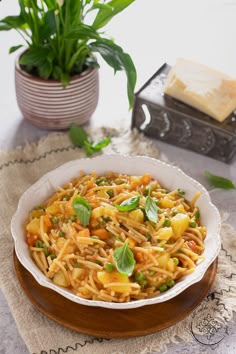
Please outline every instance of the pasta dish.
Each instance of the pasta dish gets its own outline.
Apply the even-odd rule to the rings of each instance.
[[[50,198],[41,205],[36,206],[29,214],[26,224],[26,241],[33,259],[40,270],[57,285],[70,289],[78,296],[87,299],[114,302],[127,302],[156,296],[172,287],[184,276],[194,271],[198,263],[203,260],[204,242],[206,235],[206,228],[200,222],[200,212],[196,204],[201,192],[198,192],[190,202],[185,199],[185,192],[180,189],[170,191],[166,189],[154,178],[147,173],[141,176],[134,176],[110,172],[99,177],[95,172],[89,174],[81,172],[79,176],[58,189]]]

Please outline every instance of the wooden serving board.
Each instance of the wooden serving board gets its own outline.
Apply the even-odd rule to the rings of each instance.
[[[14,266],[17,277],[25,293],[34,306],[51,319],[62,325],[75,331],[97,337],[108,338],[124,338],[137,336],[141,336],[157,332],[173,325],[184,318],[196,308],[208,293],[214,280],[217,269],[217,258],[208,269],[201,281],[191,286],[176,297],[166,302],[127,310],[113,310],[105,308],[84,306],[73,302],[65,298],[52,290],[38,284],[31,274],[24,268],[18,260],[14,251]]]

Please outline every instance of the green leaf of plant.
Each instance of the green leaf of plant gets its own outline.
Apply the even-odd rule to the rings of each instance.
[[[9,25],[4,23],[0,23],[0,31],[8,31],[12,29],[13,29],[13,27]]]
[[[136,69],[132,60],[130,56],[126,53],[121,53],[120,56],[120,60],[124,69],[126,73],[127,79],[127,90],[130,108],[130,110],[133,106],[134,102],[134,91],[136,83],[137,77]]]
[[[76,40],[85,39],[97,39],[100,37],[96,30],[92,27],[88,25],[83,24],[79,24],[79,25],[75,27],[65,34],[65,38],[68,39],[78,39]]]
[[[158,209],[155,201],[152,197],[148,196],[146,199],[145,206],[145,212],[148,219],[148,220],[152,222],[157,223],[158,219]]]
[[[84,147],[85,143],[89,143],[89,139],[88,135],[85,130],[81,127],[75,124],[74,124],[70,127],[69,132],[69,137],[72,143],[77,146],[82,147]]]
[[[8,16],[0,20],[0,24],[3,26],[7,26],[6,29],[6,30],[11,29],[16,29],[24,27],[25,23],[25,19],[20,15],[18,16]],[[2,28],[1,30],[3,30]]]
[[[91,51],[99,53],[107,63],[109,65],[113,68],[115,72],[121,70],[125,70],[127,78],[127,90],[129,101],[130,107],[134,106],[133,105],[134,99],[134,90],[136,83],[137,76],[135,66],[131,58],[128,54],[124,52],[122,48],[116,44],[111,40],[102,38],[96,41],[89,44]]]
[[[135,209],[138,205],[140,200],[140,196],[134,196],[124,201],[120,204],[114,204],[115,207],[120,211],[130,211]]]
[[[48,60],[45,60],[38,68],[38,70],[39,76],[45,79],[47,79],[51,76],[53,67],[52,64],[52,62]]]
[[[20,59],[19,62],[21,65],[31,65],[37,67],[44,64],[44,61],[47,60],[47,56],[49,55],[49,49],[41,47],[31,47],[27,52],[23,53],[23,54]]]
[[[121,246],[114,250],[113,257],[115,265],[117,269],[120,273],[126,274],[129,276],[131,275],[134,269],[135,263],[135,261],[133,253],[129,248],[128,245],[128,240],[127,240],[124,245]]]
[[[211,185],[217,188],[226,189],[236,189],[236,187],[231,180],[227,179],[223,177],[212,174],[210,172],[206,171],[205,174],[207,178]]]
[[[89,223],[92,209],[91,206],[87,200],[88,199],[86,199],[82,197],[74,197],[72,205],[74,210],[77,216],[81,222],[84,227],[88,225]]]
[[[113,17],[122,11],[127,7],[132,4],[135,0],[110,0],[112,1],[106,3],[106,7],[101,7],[96,16],[92,25],[95,29],[99,29],[106,25]]]
[[[56,24],[55,12],[54,10],[52,11],[48,11],[44,16],[42,20],[42,24],[40,27],[40,32],[39,34],[42,41],[45,39],[47,40],[49,37],[55,33],[56,33],[57,29]]]
[[[18,46],[14,46],[10,47],[9,51],[9,55],[10,54],[14,52],[20,48],[24,47],[22,46],[24,45],[16,45]]]

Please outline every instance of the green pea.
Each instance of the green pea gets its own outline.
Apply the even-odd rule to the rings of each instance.
[[[70,218],[71,221],[74,222],[78,219],[77,218],[76,215],[71,215]]]
[[[49,247],[45,246],[43,248],[44,253],[46,257],[49,256],[50,253],[48,248]]]
[[[59,233],[60,238],[61,237],[65,237],[66,235],[66,233],[64,231],[60,230]]]
[[[146,287],[148,283],[146,279],[142,279],[139,283],[142,289],[144,289]]]
[[[111,188],[109,191],[108,189],[106,193],[110,196],[109,197],[113,198],[112,197],[114,196],[114,192]]]
[[[192,220],[190,220],[189,225],[191,228],[195,228],[196,226],[196,221]]]
[[[54,224],[57,224],[59,220],[58,217],[55,216],[51,218],[51,222]]]
[[[183,190],[179,188],[180,189],[177,189],[178,194],[182,196],[185,195],[185,191],[183,191]]]
[[[159,288],[160,292],[164,292],[168,290],[168,287],[166,283],[165,283],[159,286]]]
[[[144,274],[140,272],[139,272],[135,273],[135,274],[134,278],[136,282],[141,283],[139,282],[143,281],[144,277]]]
[[[43,248],[44,247],[44,243],[41,241],[36,241],[35,246],[38,248]]]
[[[97,179],[96,182],[97,185],[102,186],[107,184],[107,179],[105,177],[101,177]]]
[[[152,240],[151,239],[151,234],[147,233],[146,232],[145,236],[148,241]]]
[[[98,260],[94,260],[91,262],[95,263],[99,265],[101,265],[101,264]]]
[[[105,270],[109,273],[111,273],[114,269],[114,267],[112,263],[108,262],[107,262],[104,267]]]
[[[54,254],[50,254],[49,256],[52,260],[56,258],[57,256]]]
[[[178,211],[177,210],[173,210],[172,212],[172,216],[174,216],[178,214]]]
[[[194,215],[195,218],[198,219],[200,218],[200,212],[198,211],[196,211]]]
[[[166,283],[169,288],[173,287],[175,284],[174,280],[172,278],[168,278]]]
[[[171,224],[171,220],[167,218],[165,218],[163,225],[163,227],[169,227]]]
[[[179,259],[175,257],[172,258],[175,264],[178,265],[179,263]]]
[[[39,205],[35,207],[34,210],[44,210],[44,206],[43,205]]]

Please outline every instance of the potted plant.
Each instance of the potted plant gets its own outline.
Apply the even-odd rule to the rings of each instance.
[[[107,37],[101,29],[115,16],[135,1],[132,0],[18,0],[20,9],[20,15],[6,17],[0,21],[0,30],[16,30],[21,36],[25,43],[11,47],[9,51],[11,53],[26,45],[25,51],[16,59],[15,77],[17,102],[24,117],[36,125],[48,129],[61,129],[69,127],[74,121],[81,124],[89,120],[96,107],[98,99],[98,68],[97,53],[116,71],[124,70],[127,77],[127,90],[130,107],[132,106],[134,97],[134,89],[136,81],[136,71],[131,57],[111,39]]]

